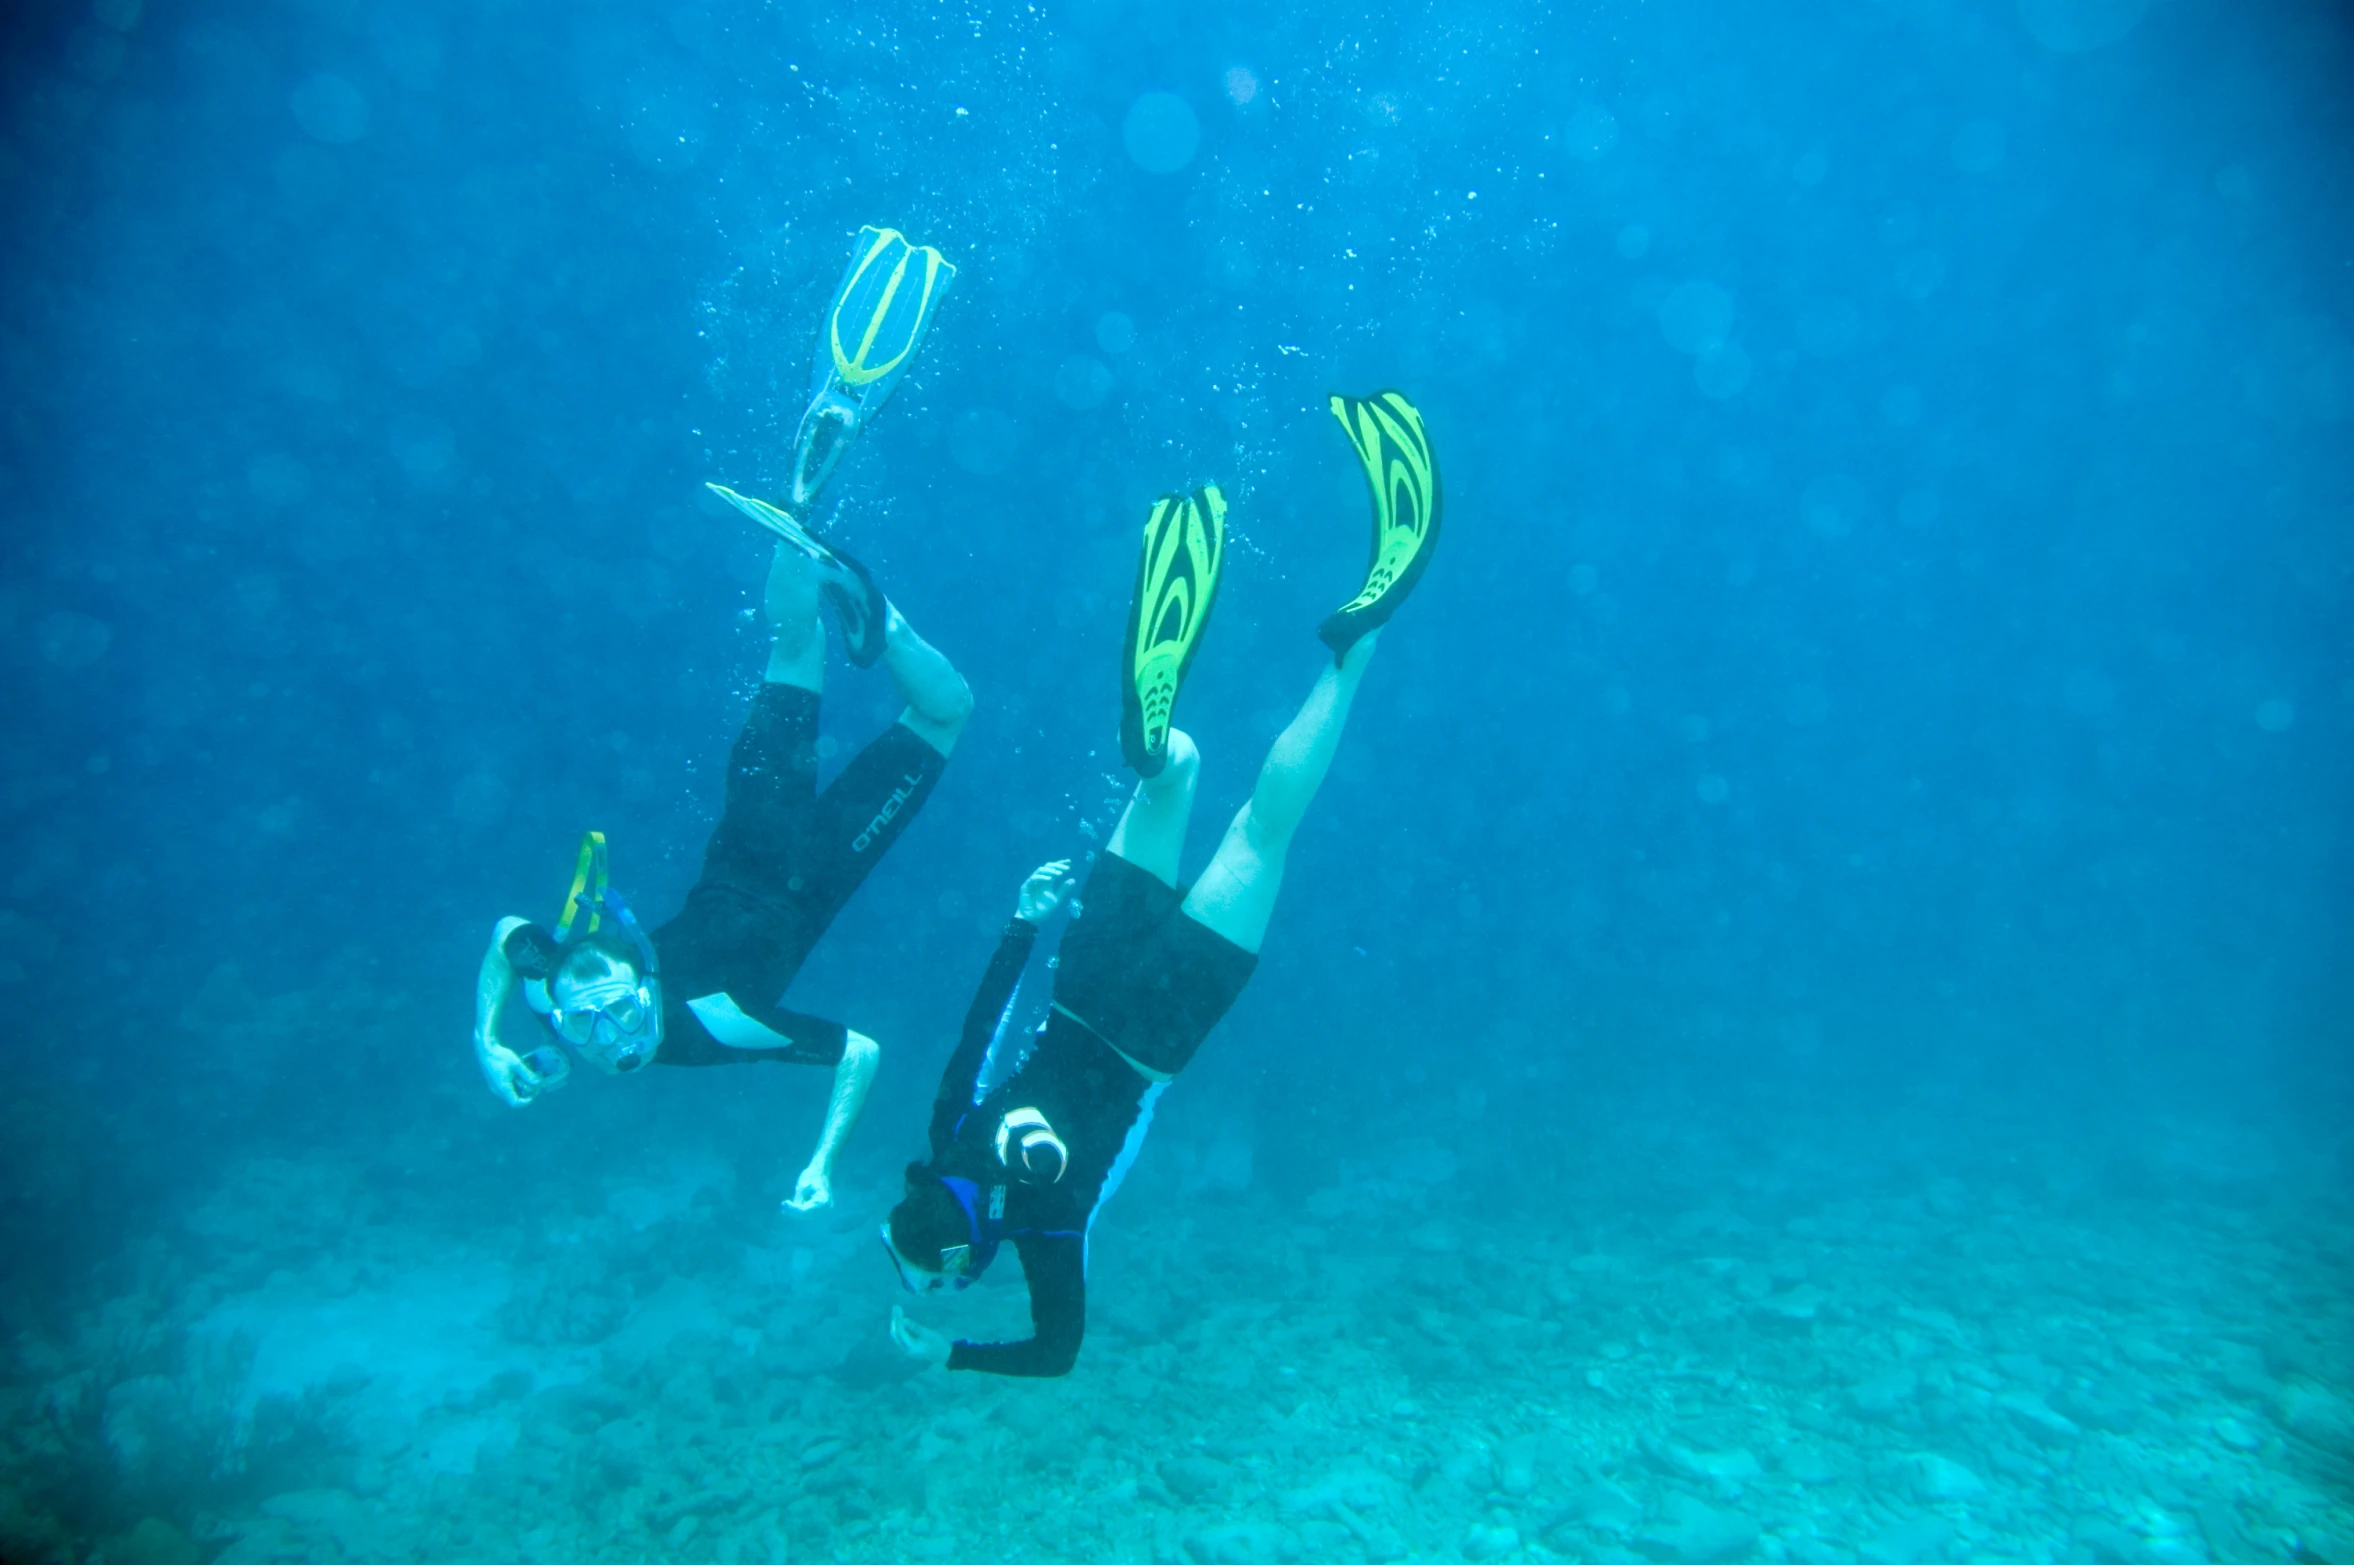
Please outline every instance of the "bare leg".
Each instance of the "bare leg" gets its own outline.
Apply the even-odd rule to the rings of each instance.
[[[1186,898],[1183,911],[1245,950],[1259,951],[1280,888],[1289,844],[1329,770],[1355,694],[1379,636],[1374,631],[1352,646],[1338,667],[1326,667],[1297,715],[1273,744],[1249,799],[1234,817],[1212,861]]]
[[[1174,888],[1177,882],[1181,851],[1190,817],[1199,766],[1198,748],[1182,730],[1170,729],[1166,766],[1156,777],[1140,781],[1109,842],[1108,851]]]
[[[764,613],[774,628],[774,642],[764,680],[822,694],[825,642],[818,612],[820,584],[819,568],[807,556],[781,542],[774,551],[764,597]]]
[[[894,605],[889,607],[883,662],[906,706],[899,721],[943,755],[950,754],[973,709],[973,698],[968,684],[944,655],[921,638]]]

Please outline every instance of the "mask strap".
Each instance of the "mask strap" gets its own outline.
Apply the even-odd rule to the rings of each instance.
[[[979,1188],[974,1182],[955,1176],[942,1176],[940,1181],[956,1199],[967,1220],[971,1243],[976,1250],[980,1247],[982,1236],[977,1208]]]
[[[958,1176],[936,1176],[957,1201],[967,1220],[970,1241],[966,1282],[978,1277],[994,1258],[1000,1242],[1001,1235],[987,1231],[979,1207],[981,1188],[977,1183]]]

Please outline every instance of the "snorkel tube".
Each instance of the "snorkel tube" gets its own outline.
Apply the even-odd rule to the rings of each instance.
[[[607,843],[603,833],[592,829],[584,834],[562,913],[553,933],[540,932],[540,942],[531,942],[534,955],[541,958],[545,971],[535,975],[547,991],[548,1008],[541,1014],[557,1037],[583,1056],[616,1073],[630,1072],[650,1062],[661,1040],[659,954],[619,891],[610,885]],[[597,934],[609,916],[636,954],[639,976],[636,996],[648,1018],[641,1032],[630,1034],[618,1050],[604,1045],[603,1030],[592,1023],[586,1044],[564,1031],[564,1012],[556,1006],[552,980],[563,964],[565,947]]]

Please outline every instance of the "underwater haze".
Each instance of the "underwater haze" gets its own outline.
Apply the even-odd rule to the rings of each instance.
[[[2326,0],[1858,0],[1811,5],[986,0],[458,5],[447,0],[20,0],[0,27],[0,652],[10,696],[0,931],[0,1560],[148,1565],[497,1561],[1589,1562],[1593,1565],[2354,1565],[2354,13]],[[1366,484],[1324,398],[1397,386],[1421,407],[1445,482],[1445,540],[1392,625],[1298,842],[1256,978],[1166,1099],[1089,1262],[1089,1330],[1075,1372],[1038,1382],[925,1369],[891,1345],[891,1308],[960,1337],[1027,1329],[1015,1265],[961,1296],[907,1300],[876,1244],[971,995],[1031,867],[1097,853],[1125,795],[1118,670],[1140,530],[1153,496],[1216,480],[1232,507],[1222,597],[1177,711],[1204,754],[1191,874],[1329,654],[1314,631],[1365,570]],[[650,925],[693,883],[770,640],[758,614],[771,540],[702,486],[781,492],[820,318],[863,224],[898,228],[960,267],[911,372],[841,465],[820,518],[969,680],[977,707],[935,796],[825,937],[785,998],[879,1040],[879,1077],[820,1213],[780,1212],[827,1104],[820,1070],[591,1072],[520,1112],[488,1092],[469,1039],[477,963],[500,915],[553,918],[584,829]],[[834,643],[820,758],[836,767],[899,709]]]

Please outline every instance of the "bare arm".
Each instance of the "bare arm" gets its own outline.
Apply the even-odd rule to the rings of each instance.
[[[794,1196],[783,1204],[797,1213],[818,1210],[831,1204],[831,1176],[841,1147],[860,1114],[879,1062],[879,1044],[854,1029],[848,1033],[844,1056],[835,1068],[834,1083],[819,1143],[797,1181]]]
[[[473,1040],[478,1062],[492,1091],[508,1104],[519,1107],[529,1104],[539,1087],[539,1079],[516,1053],[500,1041],[499,1030],[504,1007],[518,986],[503,945],[510,934],[528,921],[509,916],[498,922],[478,971]]]

